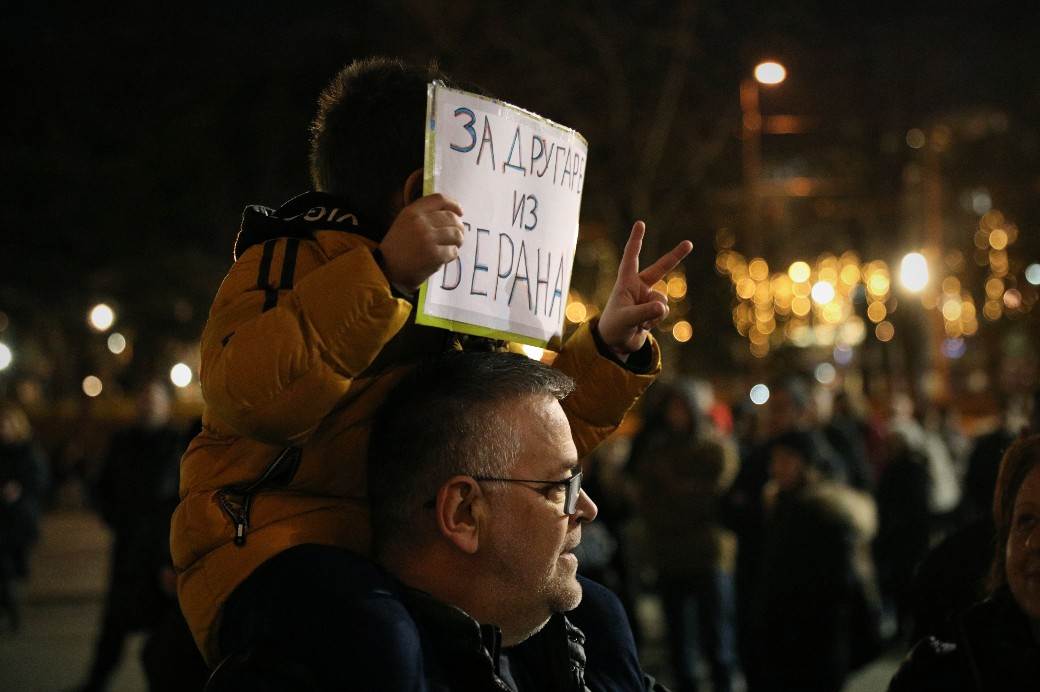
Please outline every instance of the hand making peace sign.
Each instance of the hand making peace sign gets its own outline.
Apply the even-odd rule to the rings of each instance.
[[[639,271],[639,256],[645,232],[645,222],[637,221],[633,226],[620,263],[616,282],[598,323],[599,335],[607,346],[624,361],[629,354],[636,352],[644,345],[649,331],[668,314],[667,297],[651,288],[692,251],[692,243],[686,239],[643,271]]]

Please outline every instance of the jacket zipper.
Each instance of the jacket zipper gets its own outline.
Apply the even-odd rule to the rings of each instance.
[[[239,546],[244,545],[249,527],[251,505],[255,495],[265,488],[276,485],[285,486],[291,481],[300,463],[301,451],[299,447],[286,447],[265,469],[258,478],[248,483],[227,486],[217,491],[217,498],[221,508],[234,524],[234,545]]]

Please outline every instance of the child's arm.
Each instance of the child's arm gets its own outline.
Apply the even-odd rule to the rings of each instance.
[[[660,354],[648,331],[667,315],[667,298],[652,289],[653,285],[675,267],[693,249],[690,241],[684,241],[645,270],[639,271],[639,255],[646,226],[640,221],[634,225],[620,264],[616,283],[602,315],[597,319],[584,324],[567,340],[553,365],[575,379],[578,385],[575,392],[562,402],[568,417],[579,456],[588,454],[619,425],[627,412],[660,371]]]
[[[293,253],[288,239],[275,240],[272,248],[253,247],[235,263],[219,290],[203,335],[201,379],[209,412],[237,434],[273,444],[298,444],[305,440],[347,392],[353,380],[370,365],[388,341],[405,325],[413,305],[393,294],[390,283],[410,290],[456,254],[463,238],[458,203],[440,195],[432,195],[413,202],[399,214],[381,243],[382,267],[370,242],[356,236],[343,236],[356,245],[329,260],[317,242],[302,241]],[[271,277],[288,277],[291,285],[278,292],[277,303],[268,304],[267,291],[257,288]]]

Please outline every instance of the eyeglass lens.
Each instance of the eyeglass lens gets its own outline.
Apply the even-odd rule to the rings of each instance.
[[[572,515],[576,513],[576,507],[581,488],[581,471],[570,477],[566,486],[564,509],[565,514]]]

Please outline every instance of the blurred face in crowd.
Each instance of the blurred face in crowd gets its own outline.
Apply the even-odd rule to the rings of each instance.
[[[577,580],[577,558],[572,552],[581,540],[581,523],[595,518],[598,508],[582,490],[575,515],[564,514],[565,487],[561,485],[540,485],[536,483],[488,483],[483,484],[489,497],[490,511],[486,540],[482,529],[481,548],[498,585],[495,592],[509,622],[499,622],[505,638],[519,641],[538,630],[554,612],[564,612],[575,608],[581,600],[581,588]],[[516,411],[521,453],[508,478],[564,480],[578,471],[578,459],[569,424],[559,402],[550,397],[532,398]]]
[[[805,460],[797,451],[777,444],[771,452],[770,475],[782,491],[789,491],[797,488],[804,482]]]
[[[665,412],[665,416],[670,429],[674,431],[687,431],[691,429],[692,425],[691,413],[687,404],[680,396],[673,396],[669,397]]]
[[[771,434],[775,435],[798,427],[805,413],[804,409],[790,392],[784,389],[779,389],[770,396],[768,407],[768,429]]]
[[[1040,623],[1040,466],[1036,466],[1026,477],[1016,496],[1012,519],[1011,530],[1006,547],[1006,573],[1009,586],[1016,601],[1029,618],[1035,623]]]

